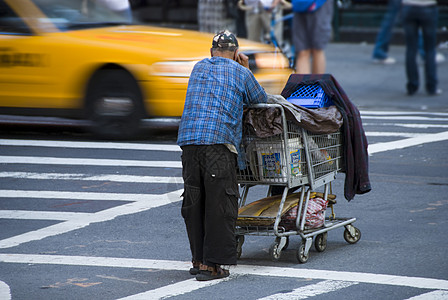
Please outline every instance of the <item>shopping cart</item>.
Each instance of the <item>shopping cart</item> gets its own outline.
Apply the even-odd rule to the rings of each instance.
[[[243,145],[245,149],[245,169],[239,170],[237,177],[238,182],[242,188],[242,196],[239,203],[239,211],[236,228],[237,244],[237,255],[240,259],[245,235],[268,236],[275,236],[275,240],[270,248],[270,254],[273,260],[279,260],[282,251],[288,246],[290,236],[299,235],[302,240],[296,256],[300,264],[308,261],[310,249],[314,241],[315,248],[319,253],[326,249],[328,231],[345,226],[344,238],[348,243],[353,244],[359,240],[361,236],[360,230],[352,225],[357,218],[337,218],[334,213],[333,205],[335,196],[331,194],[331,182],[336,178],[336,174],[341,170],[343,162],[342,136],[340,131],[328,134],[312,134],[299,126],[297,122],[287,120],[282,106],[277,104],[256,104],[249,109],[277,109],[280,113],[282,128],[280,134],[262,138],[257,136],[256,131],[246,130],[243,135]],[[307,212],[311,204],[315,202],[318,197],[327,204],[331,211],[331,215],[323,217],[321,227],[310,226],[310,217]],[[258,185],[269,185],[268,197],[246,204],[250,188]],[[291,225],[285,218],[285,214],[295,207],[296,211],[296,216]],[[283,194],[276,196],[269,196],[273,186],[283,187]],[[319,187],[324,188],[322,193],[314,192]],[[301,191],[293,193],[289,192],[297,189]]]

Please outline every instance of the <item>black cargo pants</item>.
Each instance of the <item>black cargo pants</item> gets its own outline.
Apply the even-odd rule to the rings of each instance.
[[[193,260],[210,266],[219,265],[233,265],[237,263],[236,251],[235,224],[238,214],[238,199],[239,193],[236,179],[237,163],[237,155],[229,151],[225,145],[190,145],[182,147],[182,157],[184,188],[183,200],[181,212],[185,222]]]

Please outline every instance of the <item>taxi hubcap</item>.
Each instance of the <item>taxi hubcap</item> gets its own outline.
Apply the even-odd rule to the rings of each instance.
[[[131,98],[123,97],[102,97],[96,102],[95,111],[98,115],[107,116],[127,116],[131,114],[134,106]]]

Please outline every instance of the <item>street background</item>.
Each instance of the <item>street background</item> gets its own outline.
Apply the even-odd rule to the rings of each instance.
[[[448,299],[447,221],[448,207],[448,136],[448,62],[438,65],[440,85],[445,94],[429,97],[423,89],[410,98],[405,92],[404,46],[392,46],[390,54],[398,60],[394,65],[376,65],[371,62],[372,45],[363,43],[347,44],[331,43],[327,49],[327,71],[334,75],[352,101],[360,108],[371,149],[375,149],[370,158],[371,193],[356,196],[350,203],[343,198],[343,174],[334,182],[333,191],[337,196],[336,212],[338,216],[357,217],[354,225],[361,230],[362,238],[356,245],[349,245],[343,240],[342,230],[329,231],[327,251],[318,254],[312,247],[307,264],[298,264],[295,255],[300,239],[294,236],[278,262],[271,261],[268,251],[273,237],[246,238],[239,266],[231,269],[230,279],[201,286],[188,274],[190,256],[183,221],[180,215],[180,195],[182,188],[179,150],[175,148],[176,130],[149,131],[139,140],[120,143],[121,147],[114,148],[110,143],[96,140],[83,130],[13,126],[1,127],[0,152],[0,299],[53,299],[150,299],[169,297],[176,299],[261,299],[274,295],[276,299],[419,299]],[[424,137],[428,139],[404,149],[395,149],[388,142]],[[258,188],[254,197],[262,196],[264,189]],[[57,144],[66,141],[80,144]],[[439,50],[448,57],[447,49]]]
[[[333,74],[352,101],[357,105],[360,110],[392,110],[397,109],[410,111],[414,110],[419,111],[436,111],[434,112],[448,111],[448,61],[438,64],[439,86],[446,93],[436,96],[427,96],[424,86],[424,73],[423,63],[420,61],[420,76],[421,84],[419,92],[414,97],[406,95],[406,78],[404,60],[405,62],[405,47],[401,45],[391,45],[389,55],[397,59],[397,63],[391,65],[373,64],[371,58],[373,45],[364,43],[333,43],[327,49],[327,72]],[[439,47],[439,52],[443,54],[448,60],[448,46],[444,48]]]

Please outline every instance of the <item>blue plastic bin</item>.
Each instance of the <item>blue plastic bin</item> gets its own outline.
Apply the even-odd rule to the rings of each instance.
[[[330,106],[334,104],[331,99],[327,96],[319,84],[315,84],[313,85],[302,85],[286,99],[290,102],[294,104],[308,108],[317,108],[326,107]]]

